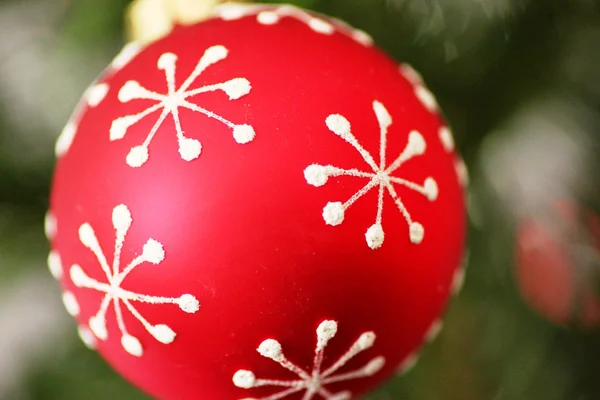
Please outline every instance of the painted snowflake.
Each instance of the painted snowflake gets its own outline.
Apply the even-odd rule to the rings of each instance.
[[[393,175],[404,163],[413,158],[424,154],[426,150],[426,143],[421,133],[414,131],[410,132],[407,145],[396,159],[388,167],[386,159],[388,129],[392,123],[392,118],[383,104],[377,101],[373,101],[373,109],[380,126],[380,145],[379,164],[377,164],[371,155],[358,141],[351,131],[351,124],[345,117],[335,114],[331,115],[325,120],[329,129],[356,149],[370,168],[370,172],[354,168],[346,169],[330,165],[313,164],[307,167],[304,172],[306,181],[311,185],[318,187],[325,185],[330,177],[346,176],[367,179],[368,183],[345,202],[330,202],[323,208],[323,218],[328,225],[337,226],[343,222],[346,211],[358,200],[373,189],[377,188],[378,192],[377,212],[374,224],[367,230],[365,235],[368,246],[372,249],[380,248],[384,241],[384,233],[382,225],[384,200],[384,196],[386,192],[391,196],[401,214],[408,224],[410,241],[415,244],[421,243],[424,237],[424,228],[420,223],[415,222],[396,191],[394,184],[401,185],[422,195],[430,201],[436,200],[438,195],[438,187],[436,181],[430,177],[426,178],[423,185],[418,184]]]
[[[123,306],[132,314],[157,341],[166,344],[172,343],[176,335],[174,331],[166,325],[162,324],[153,325],[144,318],[138,310],[134,307],[133,302],[140,302],[154,304],[177,304],[181,310],[187,313],[196,313],[199,309],[199,302],[193,295],[185,294],[177,298],[156,296],[134,292],[123,288],[122,284],[130,273],[136,268],[146,262],[156,265],[160,264],[165,258],[165,254],[162,244],[153,239],[149,239],[142,248],[142,254],[133,259],[127,266],[121,268],[121,253],[126,236],[132,223],[132,216],[127,206],[119,205],[113,209],[112,221],[116,234],[116,240],[112,266],[110,266],[100,246],[94,230],[90,224],[84,223],[79,229],[79,237],[82,244],[93,252],[106,277],[106,282],[100,282],[88,276],[80,266],[76,264],[70,268],[70,277],[76,287],[96,290],[105,294],[102,300],[98,312],[89,319],[89,327],[92,333],[100,340],[106,340],[108,336],[106,321],[106,315],[111,302],[114,308],[117,324],[121,332],[121,345],[129,353],[135,356],[143,356],[143,348],[139,339],[128,333],[123,317]]]
[[[220,45],[209,47],[198,62],[194,70],[178,89],[176,89],[175,74],[176,70],[177,56],[172,53],[163,53],[158,60],[157,67],[165,73],[167,88],[167,94],[161,94],[142,87],[137,81],[127,81],[120,90],[118,96],[119,100],[124,103],[138,99],[153,100],[157,103],[136,114],[118,118],[113,121],[110,130],[110,140],[115,141],[124,138],[129,128],[147,116],[159,110],[163,110],[144,141],[141,145],[133,147],[126,158],[127,164],[133,167],[140,167],[145,164],[149,157],[149,145],[166,118],[171,115],[174,121],[181,158],[186,161],[191,161],[199,157],[202,147],[200,141],[185,136],[183,130],[179,112],[180,107],[203,114],[207,117],[219,121],[233,130],[233,137],[237,143],[244,144],[254,140],[255,132],[252,126],[245,124],[235,124],[221,116],[190,101],[191,97],[207,92],[222,91],[232,100],[239,99],[251,92],[251,84],[246,78],[235,78],[225,82],[199,87],[191,90],[192,85],[201,74],[209,67],[227,58],[228,54],[228,49]]]
[[[349,400],[352,396],[352,392],[346,391],[333,394],[324,387],[329,384],[372,376],[381,370],[385,363],[385,358],[381,356],[374,358],[362,368],[349,372],[337,374],[335,373],[358,354],[372,347],[376,338],[375,332],[365,332],[353,343],[349,350],[327,369],[322,370],[325,349],[330,341],[337,333],[338,325],[336,321],[326,320],[319,325],[316,331],[317,335],[317,341],[312,371],[308,372],[302,368],[288,360],[284,354],[280,343],[273,339],[268,339],[262,342],[257,350],[260,355],[276,362],[286,369],[297,375],[299,379],[285,380],[258,379],[252,371],[240,370],[234,374],[233,379],[235,386],[246,389],[268,386],[280,387],[284,389],[267,397],[246,399],[244,400],[277,400],[285,398],[299,392],[305,391],[302,400],[311,400],[317,395],[327,400]]]

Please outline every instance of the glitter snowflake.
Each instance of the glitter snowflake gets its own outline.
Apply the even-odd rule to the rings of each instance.
[[[244,144],[253,140],[255,135],[253,127],[246,124],[237,125],[221,116],[188,100],[199,94],[221,90],[232,100],[236,100],[250,93],[251,89],[250,82],[244,78],[235,78],[225,82],[190,89],[195,80],[210,66],[227,58],[228,50],[223,46],[217,45],[207,49],[191,74],[178,89],[176,89],[175,74],[176,70],[177,56],[171,53],[162,54],[158,60],[157,67],[165,73],[167,88],[167,94],[161,94],[142,87],[137,81],[127,81],[120,90],[118,96],[119,100],[124,103],[138,99],[152,100],[158,102],[135,115],[129,115],[115,119],[112,123],[110,130],[110,140],[115,141],[124,138],[129,128],[147,116],[161,109],[160,115],[142,144],[131,149],[126,160],[131,167],[140,167],[148,160],[149,154],[148,147],[160,127],[168,116],[172,116],[175,126],[181,158],[186,161],[191,161],[199,157],[202,147],[200,141],[185,136],[183,130],[179,112],[180,107],[203,114],[224,124],[233,130],[233,136],[237,143]]]
[[[377,164],[369,152],[363,147],[352,133],[350,123],[345,117],[335,114],[331,115],[325,120],[329,129],[356,149],[372,171],[365,171],[353,168],[345,169],[329,165],[312,164],[305,169],[304,173],[306,181],[311,185],[318,187],[325,185],[330,177],[346,176],[367,179],[368,183],[345,202],[330,202],[323,208],[323,218],[328,225],[337,226],[343,222],[346,211],[358,200],[373,189],[378,188],[378,199],[376,219],[374,224],[368,228],[365,235],[368,246],[372,249],[380,248],[384,241],[384,233],[382,225],[382,217],[384,202],[384,196],[387,191],[395,203],[398,209],[408,224],[410,241],[415,244],[421,243],[424,237],[424,227],[414,220],[399,196],[393,184],[401,185],[422,195],[430,201],[436,200],[438,195],[438,187],[436,181],[430,177],[426,178],[423,186],[393,175],[404,163],[413,158],[424,154],[426,150],[426,143],[421,133],[414,131],[410,132],[407,145],[396,159],[388,166],[386,162],[386,146],[388,129],[392,123],[392,118],[383,104],[375,100],[372,106],[380,126],[380,145],[379,164]]]
[[[362,368],[349,372],[337,374],[335,373],[358,354],[372,347],[377,336],[372,332],[365,332],[354,342],[347,352],[343,355],[327,369],[322,371],[324,352],[330,340],[335,337],[338,327],[337,322],[328,319],[319,325],[316,331],[317,335],[317,341],[312,371],[308,372],[302,368],[288,360],[283,353],[281,344],[273,339],[268,339],[262,342],[257,350],[260,355],[276,362],[286,369],[297,375],[299,379],[287,380],[258,379],[253,372],[246,370],[238,370],[233,377],[233,382],[238,387],[246,389],[268,386],[280,387],[285,389],[272,395],[258,399],[254,398],[244,400],[277,400],[285,398],[299,392],[305,391],[302,400],[311,400],[317,395],[327,400],[349,400],[352,396],[352,392],[346,391],[333,394],[324,387],[329,384],[372,376],[381,370],[385,363],[385,358],[381,356],[374,358]]]
[[[94,230],[89,223],[84,223],[79,229],[79,237],[82,244],[94,253],[106,277],[106,282],[100,282],[88,276],[78,264],[73,265],[70,270],[70,278],[77,287],[92,289],[105,294],[98,311],[89,321],[89,327],[91,331],[98,339],[106,340],[108,336],[106,321],[107,310],[112,302],[116,318],[117,324],[121,332],[121,344],[126,351],[135,356],[143,356],[143,349],[139,339],[128,333],[123,317],[122,304],[132,314],[157,341],[166,344],[172,343],[176,335],[171,328],[163,324],[151,325],[134,306],[131,302],[140,302],[154,304],[177,304],[185,313],[196,313],[200,307],[198,301],[193,295],[185,294],[177,298],[155,296],[134,292],[123,288],[122,284],[129,274],[136,268],[146,262],[156,265],[160,264],[165,258],[165,254],[162,244],[153,239],[149,239],[142,248],[142,254],[133,259],[127,266],[121,269],[121,253],[127,233],[132,223],[132,216],[126,205],[120,205],[114,208],[112,215],[112,221],[116,234],[116,240],[112,266],[110,266],[100,246]]]

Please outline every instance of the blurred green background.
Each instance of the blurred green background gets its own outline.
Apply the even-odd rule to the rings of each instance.
[[[469,257],[466,287],[450,306],[444,328],[437,340],[426,346],[416,367],[370,396],[369,400],[600,400],[600,226],[594,217],[599,209],[600,81],[600,2],[593,0],[299,0],[291,2],[336,16],[372,34],[377,43],[398,60],[412,64],[436,94],[470,170],[469,205],[470,229]],[[148,399],[110,370],[97,354],[86,349],[76,336],[76,327],[60,303],[60,291],[45,267],[48,247],[43,228],[54,161],[54,142],[82,92],[123,45],[123,14],[128,2],[121,0],[0,0],[0,400]],[[576,218],[570,219],[556,207],[557,201],[575,211]]]

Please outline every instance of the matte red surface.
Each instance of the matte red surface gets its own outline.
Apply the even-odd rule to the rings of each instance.
[[[149,294],[176,297],[189,292],[201,302],[196,314],[183,313],[176,305],[135,304],[151,324],[165,323],[178,334],[173,344],[159,344],[125,308],[123,317],[130,333],[140,339],[145,352],[140,358],[123,351],[113,309],[108,308],[108,340],[97,340],[98,352],[123,376],[158,399],[234,400],[267,396],[278,391],[273,387],[242,389],[232,385],[232,375],[241,368],[254,371],[259,378],[292,379],[296,376],[255,351],[266,338],[279,340],[287,357],[310,371],[319,324],[326,319],[337,320],[339,329],[325,351],[325,368],[338,359],[363,332],[374,331],[377,336],[374,346],[354,358],[340,371],[350,371],[381,355],[387,360],[383,369],[373,376],[327,386],[331,392],[349,390],[358,397],[391,377],[406,357],[417,351],[432,323],[440,317],[451,293],[452,279],[461,261],[465,232],[463,193],[455,169],[456,154],[445,150],[437,134],[443,119],[425,108],[415,96],[413,85],[399,72],[399,65],[375,48],[365,46],[336,31],[332,36],[315,33],[304,23],[289,17],[271,26],[258,24],[253,16],[234,21],[212,20],[177,30],[168,37],[150,45],[121,70],[108,70],[100,80],[111,85],[107,96],[95,109],[84,105],[73,144],[57,165],[50,208],[57,221],[57,234],[51,245],[60,255],[65,272],[60,284],[75,295],[81,307],[78,322],[85,326],[98,309],[103,294],[73,285],[67,270],[76,263],[92,278],[105,279],[94,255],[79,241],[78,228],[87,221],[94,228],[110,264],[116,239],[110,216],[115,205],[126,204],[134,218],[121,257],[125,264],[138,255],[149,237],[162,243],[167,257],[160,265],[142,264],[123,283],[123,288]],[[398,184],[396,190],[412,216],[426,228],[422,244],[410,243],[407,224],[387,193],[384,200],[383,223],[386,238],[382,247],[372,251],[365,242],[365,231],[374,223],[377,209],[377,190],[371,191],[350,208],[342,225],[329,227],[322,219],[322,208],[330,201],[346,201],[367,182],[351,177],[332,178],[324,187],[312,187],[304,178],[304,168],[314,163],[350,168],[369,169],[355,149],[329,130],[324,122],[330,114],[341,114],[351,122],[353,135],[379,161],[379,127],[371,104],[376,100],[384,104],[393,119],[388,136],[388,161],[393,161],[405,147],[410,130],[420,130],[428,146],[424,155],[411,159],[393,175],[422,184],[429,175],[437,181],[440,196],[434,202]],[[166,118],[150,146],[150,158],[141,168],[132,168],[124,162],[131,147],[141,144],[161,112],[150,115],[129,129],[123,140],[109,141],[109,129],[114,118],[136,113],[157,102],[143,99],[122,104],[116,96],[125,82],[133,78],[146,88],[165,94],[165,73],[156,67],[158,58],[167,51],[177,55],[177,87],[187,78],[208,46],[222,45],[230,49],[228,58],[208,68],[191,87],[243,77],[252,83],[252,92],[232,102],[221,92],[198,94],[192,101],[236,123],[253,125],[257,137],[248,144],[236,144],[229,128],[196,112],[179,109],[185,135],[202,141],[202,155],[188,163],[179,156],[173,118]],[[304,391],[287,398],[301,400]]]

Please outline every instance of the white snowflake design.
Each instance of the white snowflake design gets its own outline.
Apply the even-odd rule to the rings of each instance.
[[[174,121],[181,158],[186,161],[191,161],[199,157],[202,147],[200,141],[186,137],[183,130],[179,112],[180,107],[203,114],[207,117],[219,121],[233,130],[233,137],[237,143],[244,144],[251,142],[255,136],[255,132],[252,126],[245,124],[236,124],[215,113],[189,101],[190,98],[199,94],[221,90],[228,96],[229,100],[237,100],[250,93],[251,85],[247,79],[238,77],[225,82],[203,86],[193,89],[189,89],[195,81],[208,67],[221,61],[228,57],[228,49],[220,45],[209,47],[198,62],[194,70],[178,89],[176,89],[175,74],[176,70],[177,56],[172,53],[165,53],[160,56],[157,63],[157,68],[165,72],[167,87],[167,94],[162,94],[146,89],[137,82],[132,80],[125,83],[118,93],[118,99],[124,103],[138,99],[153,100],[157,103],[134,115],[129,115],[115,119],[112,123],[110,130],[110,140],[114,141],[124,138],[129,128],[150,114],[162,109],[160,115],[142,144],[132,148],[126,159],[128,165],[132,167],[140,167],[145,164],[149,157],[149,152],[148,148],[154,136],[167,117],[171,115]]]
[[[308,372],[302,368],[288,360],[284,354],[280,343],[273,339],[268,339],[262,342],[257,350],[260,355],[276,362],[286,369],[297,375],[300,379],[286,380],[258,379],[252,371],[244,370],[239,370],[234,374],[233,379],[235,386],[246,389],[268,386],[280,387],[285,389],[266,397],[257,398],[248,398],[243,400],[277,400],[285,398],[301,391],[306,391],[301,400],[311,400],[317,395],[327,400],[349,400],[352,396],[352,392],[346,391],[333,394],[324,387],[329,384],[372,376],[381,370],[385,363],[385,358],[381,356],[376,357],[361,368],[350,372],[334,374],[358,354],[372,347],[376,338],[375,332],[364,332],[341,357],[328,368],[322,371],[324,352],[330,340],[337,334],[338,326],[337,322],[332,320],[326,320],[319,325],[316,331],[317,335],[317,341],[312,371]]]
[[[413,158],[424,154],[426,150],[426,143],[421,133],[414,131],[410,132],[407,145],[396,159],[388,167],[386,163],[387,139],[387,132],[392,123],[392,118],[383,104],[377,101],[373,101],[373,109],[380,126],[380,160],[378,165],[374,160],[370,153],[363,147],[352,133],[350,122],[343,116],[336,114],[332,114],[325,120],[329,129],[356,149],[372,171],[363,171],[355,168],[345,169],[330,165],[312,164],[305,169],[304,174],[306,181],[311,185],[318,187],[325,185],[330,177],[345,176],[368,179],[368,183],[345,202],[330,202],[323,208],[323,217],[327,225],[335,226],[340,225],[344,220],[346,211],[358,200],[373,189],[378,187],[378,202],[375,223],[367,230],[365,235],[368,246],[372,249],[380,248],[384,241],[384,232],[382,227],[384,196],[387,190],[408,225],[410,241],[415,244],[421,243],[424,237],[424,227],[414,220],[394,188],[393,184],[401,185],[422,195],[430,201],[436,200],[438,196],[438,187],[436,181],[431,177],[427,177],[422,185],[391,175],[406,162]]]
[[[94,253],[106,277],[106,282],[100,282],[88,276],[79,265],[75,264],[70,268],[70,277],[76,287],[96,290],[105,294],[98,311],[89,321],[89,327],[92,333],[100,340],[106,340],[108,336],[106,321],[107,310],[112,302],[117,323],[121,333],[121,343],[123,348],[133,356],[143,356],[143,348],[139,339],[128,333],[123,317],[122,304],[132,314],[157,341],[166,344],[173,343],[176,333],[165,324],[151,325],[133,305],[134,301],[153,304],[177,304],[181,310],[187,313],[196,313],[199,309],[199,302],[192,294],[184,294],[178,298],[162,297],[133,292],[122,288],[122,283],[135,268],[146,262],[156,265],[160,264],[165,258],[165,253],[162,244],[153,239],[149,239],[142,248],[142,254],[133,259],[127,266],[121,269],[121,254],[126,236],[132,223],[132,216],[127,206],[122,204],[115,207],[112,214],[112,221],[116,234],[116,241],[112,266],[110,266],[100,246],[94,230],[90,224],[86,223],[82,224],[79,229],[79,237],[82,244]]]
[[[216,7],[216,14],[223,19],[228,21],[235,20],[248,16],[256,15],[256,19],[259,24],[266,25],[274,25],[280,22],[282,18],[286,17],[293,18],[305,24],[312,30],[317,33],[325,35],[331,35],[337,30],[353,39],[357,42],[365,46],[371,46],[374,40],[365,32],[352,27],[340,19],[328,18],[337,25],[337,27],[325,19],[305,11],[300,8],[290,5],[283,5],[275,7],[266,7],[261,5],[239,4],[224,4]]]

